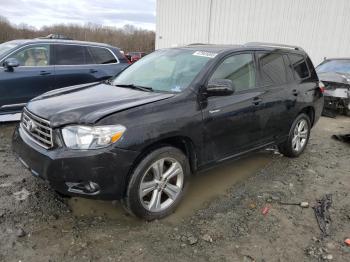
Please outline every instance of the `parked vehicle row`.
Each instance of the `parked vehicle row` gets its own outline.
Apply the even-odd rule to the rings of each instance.
[[[48,92],[33,99],[25,106],[21,122],[13,135],[13,148],[22,163],[35,176],[47,180],[55,190],[65,195],[111,200],[119,199],[132,214],[148,220],[161,218],[173,212],[184,195],[189,176],[221,163],[240,157],[247,153],[276,144],[282,154],[289,157],[297,157],[304,151],[309,139],[311,129],[319,119],[323,106],[323,87],[319,80],[311,60],[301,48],[271,44],[253,43],[239,46],[195,45],[179,48],[158,50],[129,66],[111,81],[74,86]]]
[[[132,64],[133,63],[137,61],[148,54],[144,53],[146,52],[128,52],[126,55],[126,56]]]
[[[63,87],[82,84],[102,81],[110,78],[116,75],[129,65],[127,59],[120,52],[118,48],[108,45],[97,43],[67,40],[43,38],[44,39],[24,40],[18,40],[0,44],[0,114],[5,114],[19,112],[28,101],[33,98],[48,91]]]

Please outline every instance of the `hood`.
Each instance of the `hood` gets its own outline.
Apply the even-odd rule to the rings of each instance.
[[[29,111],[41,117],[50,121],[52,127],[56,127],[69,124],[92,124],[104,117],[110,114],[146,104],[170,98],[175,94],[168,94],[151,92],[147,92],[125,88],[118,87],[102,83],[92,83],[64,88],[48,92],[30,101],[26,106]]]
[[[344,84],[350,84],[350,74],[345,73],[329,72],[325,72],[323,73],[318,73],[319,78],[321,81],[328,82],[332,82]]]

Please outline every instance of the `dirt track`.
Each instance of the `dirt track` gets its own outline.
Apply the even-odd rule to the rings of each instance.
[[[289,159],[276,154],[272,151],[265,151],[235,162],[225,167],[213,169],[202,177],[192,179],[190,189],[179,209],[175,214],[164,220],[147,223],[126,215],[118,203],[114,203],[77,199],[64,200],[57,196],[42,182],[31,176],[12,155],[10,142],[14,125],[0,125],[0,261],[150,261],[320,261],[324,260],[343,261],[350,261],[350,248],[344,244],[344,239],[350,237],[350,145],[330,139],[332,134],[350,133],[350,118],[339,117],[335,119],[322,118],[313,131],[310,142],[304,154],[297,159]],[[312,208],[304,209],[298,206],[280,205],[279,201],[292,202],[308,201],[312,207],[326,193],[332,194],[333,202],[330,212],[332,220],[330,237],[322,237]],[[262,208],[270,206],[269,212],[263,216]]]

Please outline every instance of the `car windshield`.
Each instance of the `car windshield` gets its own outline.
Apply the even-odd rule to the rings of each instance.
[[[187,88],[201,70],[210,59],[216,55],[211,53],[181,49],[165,49],[156,51],[146,56],[126,69],[112,81],[112,85],[130,85],[148,87],[152,88],[153,91],[168,92],[180,92]]]
[[[331,72],[344,73],[350,73],[350,59],[348,60],[330,60],[323,63],[318,66],[316,70],[319,73]]]
[[[10,42],[8,42],[0,44],[0,56],[1,56],[12,49],[18,46],[21,43],[12,41]]]

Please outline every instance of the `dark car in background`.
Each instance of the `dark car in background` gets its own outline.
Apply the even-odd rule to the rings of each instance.
[[[128,52],[126,55],[126,56],[132,64],[133,63],[137,61],[143,57],[147,55],[147,53],[143,52]]]
[[[16,40],[0,44],[0,114],[14,113],[21,111],[24,105],[31,99],[45,92],[64,87],[69,86],[102,81],[110,78],[116,75],[129,65],[127,59],[120,52],[118,48],[106,44],[68,40],[41,38],[42,39],[24,40]]]
[[[335,58],[333,59],[327,59],[322,62],[316,69],[316,70],[321,81],[324,83],[325,89],[324,96],[325,94],[325,109],[324,114],[334,116],[334,113],[340,112],[350,117],[350,58]]]
[[[309,140],[311,129],[319,119],[323,106],[323,96],[319,81],[311,60],[302,49],[295,47],[255,43],[238,46],[199,45],[155,51],[126,69],[113,80],[104,83],[83,85],[79,87],[69,87],[42,95],[29,102],[24,109],[21,122],[13,137],[13,147],[21,162],[36,176],[48,181],[55,190],[66,195],[110,200],[121,199],[126,208],[132,213],[148,220],[164,217],[174,211],[184,194],[189,176],[226,161],[238,158],[245,154],[273,145],[278,145],[280,152],[289,157],[298,157],[304,150]]]

